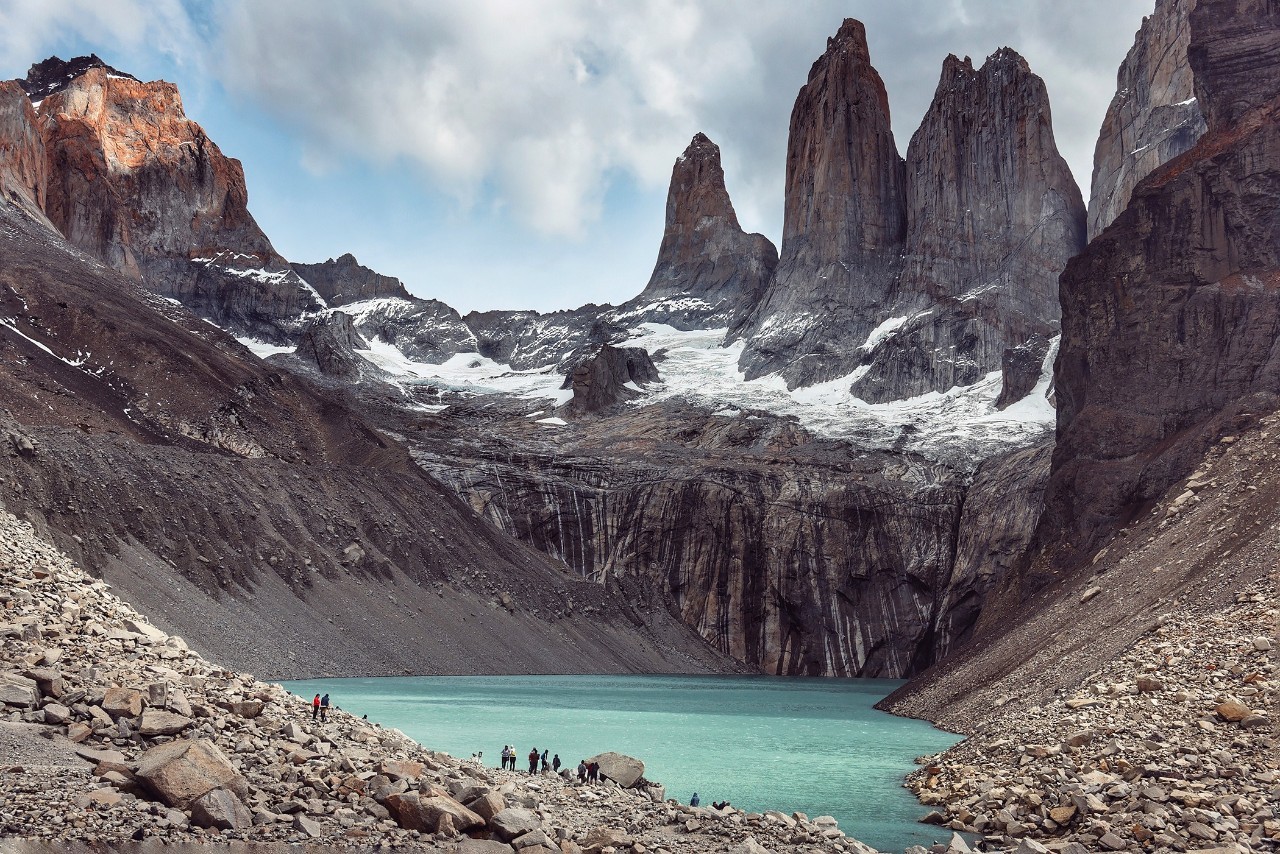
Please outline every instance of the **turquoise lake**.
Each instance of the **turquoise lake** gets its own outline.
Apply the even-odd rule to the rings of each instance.
[[[770,809],[836,817],[844,831],[883,851],[901,851],[910,844],[927,844],[947,834],[917,821],[926,811],[901,784],[917,756],[942,750],[959,739],[924,722],[891,716],[873,709],[872,705],[902,683],[888,680],[785,679],[766,677],[628,676],[507,676],[499,677],[423,677],[313,680],[283,683],[292,691],[307,698],[326,691],[339,708],[401,730],[427,747],[464,758],[483,750],[485,765],[496,767],[503,744],[514,744],[522,760],[532,747],[549,750],[567,764],[608,749],[641,758],[647,778],[665,784],[667,796],[686,802],[696,790],[704,806],[723,799],[751,812]]]

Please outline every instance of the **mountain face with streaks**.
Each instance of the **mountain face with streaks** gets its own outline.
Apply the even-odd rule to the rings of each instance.
[[[1157,167],[1192,147],[1207,128],[1193,89],[1192,72],[1187,54],[1190,38],[1190,12],[1196,0],[1157,0],[1153,14],[1145,18],[1117,75],[1117,91],[1109,107],[1095,148],[1088,228],[1089,239],[1097,236],[1126,206],[1138,182]]]
[[[1001,367],[1005,350],[1052,337],[1057,326],[1056,278],[1068,258],[1084,246],[1083,201],[1054,142],[1046,87],[1014,50],[1000,49],[976,70],[970,61],[948,56],[932,103],[903,160],[894,146],[883,84],[871,65],[863,28],[848,20],[814,66],[793,110],[788,158],[786,209],[781,260],[760,306],[738,331],[747,341],[741,364],[748,377],[779,372],[793,388],[843,378],[854,395],[870,402],[884,402],[971,384]]]

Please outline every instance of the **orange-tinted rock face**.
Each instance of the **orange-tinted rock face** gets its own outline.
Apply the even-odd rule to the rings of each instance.
[[[132,275],[142,275],[152,263],[212,255],[222,248],[253,255],[262,263],[279,259],[249,214],[243,171],[238,161],[225,157],[197,124],[186,118],[176,86],[162,81],[146,83],[112,74],[107,68],[92,68],[43,101],[40,108],[52,170],[46,211],[69,241]]]
[[[176,86],[162,81],[142,82],[107,66],[94,56],[65,61],[54,58],[33,66],[26,80],[7,83],[0,91],[0,139],[4,186],[29,200],[73,245],[145,284],[151,290],[179,299],[198,313],[218,323],[272,340],[299,330],[307,314],[323,307],[323,300],[286,265],[249,213],[241,163],[225,156],[197,124],[186,117]],[[34,112],[28,96],[39,101]]]
[[[44,142],[39,130],[35,111],[22,89],[14,81],[0,81],[0,192],[32,214],[43,216],[47,171]]]

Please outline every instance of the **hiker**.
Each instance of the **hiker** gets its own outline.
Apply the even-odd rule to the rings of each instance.
[[[585,762],[585,760],[581,760],[577,768],[577,775],[580,782],[585,782],[588,774],[588,767]]]
[[[313,699],[312,703],[313,709],[313,721],[317,720],[319,716],[321,697],[318,692]]]
[[[548,750],[544,749],[541,754],[540,759],[541,773],[545,774],[549,769]]]
[[[533,775],[537,773],[539,757],[541,756],[535,746],[528,755],[529,769],[529,774]]]
[[[600,778],[600,764],[594,761],[588,764],[588,781],[599,782]]]
[[[552,765],[553,773],[558,774],[562,763],[558,754],[555,754],[552,760]]]
[[[502,770],[506,770],[509,751],[509,745],[504,745],[500,754],[500,767]]]
[[[690,800],[690,806],[694,807],[698,807],[700,804],[700,800],[698,794],[694,792]]]
[[[321,699],[319,704],[320,718],[320,722],[327,722],[327,715],[330,705],[330,697],[326,692]]]

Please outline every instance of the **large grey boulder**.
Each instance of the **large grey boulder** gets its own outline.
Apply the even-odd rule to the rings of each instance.
[[[541,828],[541,821],[537,814],[531,810],[517,807],[512,807],[503,810],[494,815],[488,822],[489,826],[505,841],[509,841]]]
[[[253,824],[253,815],[235,794],[223,788],[215,788],[194,800],[190,804],[191,821],[198,826],[223,830],[239,830],[251,828]]]
[[[643,762],[639,759],[614,752],[606,752],[597,755],[587,760],[588,764],[595,762],[599,764],[601,775],[616,782],[625,789],[635,786],[642,779],[645,767]]]
[[[140,734],[144,736],[169,735],[180,733],[193,723],[192,719],[176,713],[153,708],[148,708],[143,711],[139,728]]]
[[[136,775],[148,790],[168,805],[185,809],[195,800],[215,788],[226,788],[242,798],[247,794],[247,782],[231,764],[214,743],[207,739],[173,741],[149,749],[140,756]]]

